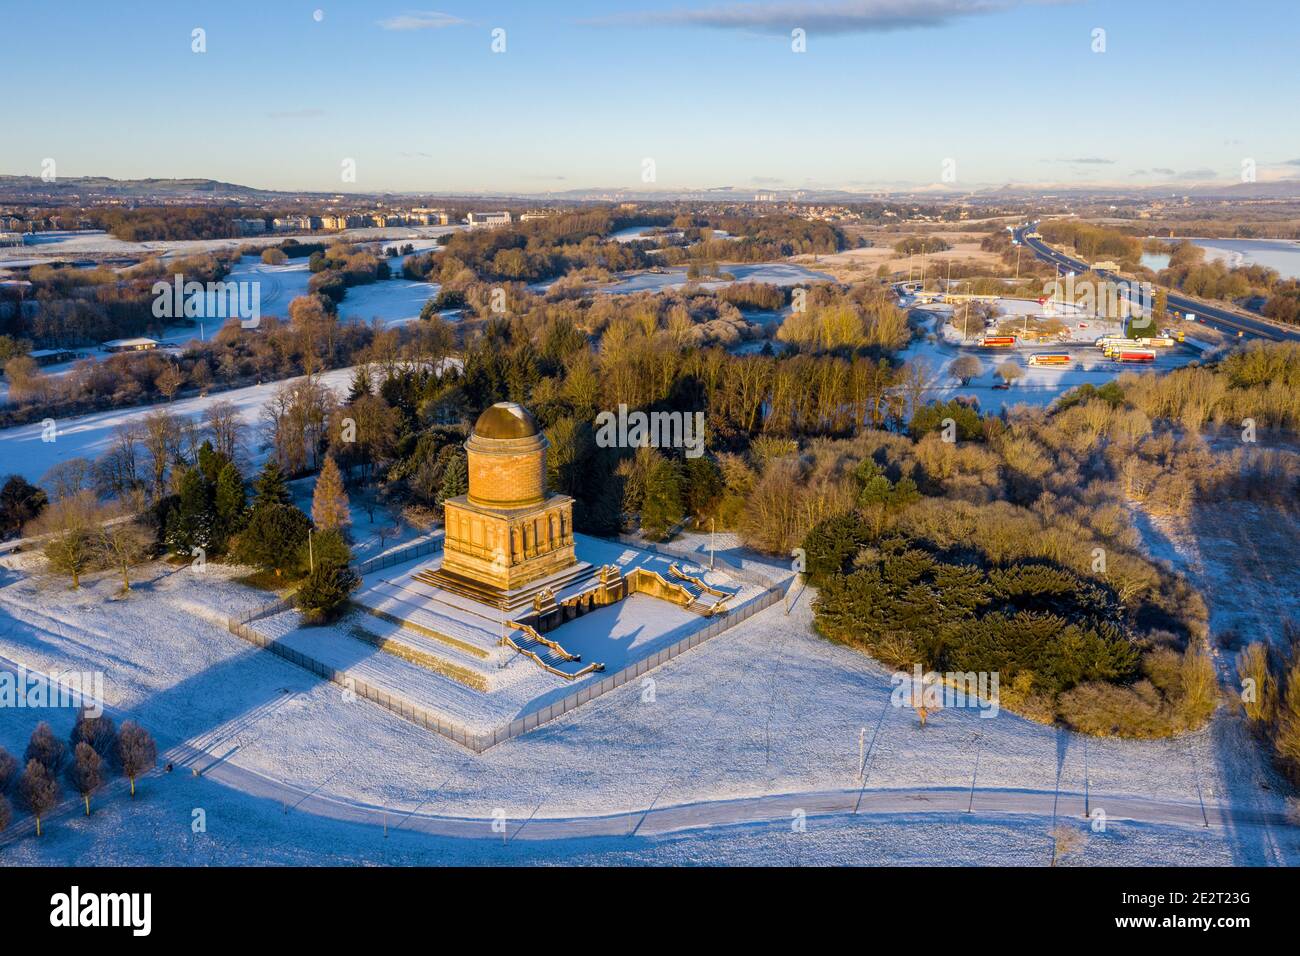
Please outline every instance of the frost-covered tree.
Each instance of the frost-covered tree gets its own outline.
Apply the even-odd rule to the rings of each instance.
[[[73,762],[69,766],[67,774],[69,782],[82,797],[84,802],[86,815],[90,816],[90,798],[103,785],[103,775],[101,769],[102,759],[88,743],[82,742],[76,745]]]
[[[18,772],[18,761],[4,748],[0,746],[0,795],[8,793],[16,780]]]
[[[112,760],[116,758],[117,732],[112,718],[103,713],[99,717],[91,716],[88,709],[84,707],[79,713],[70,734],[70,745],[74,751],[79,744],[86,743],[105,760]]]
[[[130,779],[132,799],[135,795],[137,777],[153,769],[157,759],[157,749],[155,741],[143,727],[131,721],[126,721],[122,726],[118,736],[118,761],[123,773]]]
[[[33,731],[24,754],[24,760],[29,762],[34,760],[40,763],[52,776],[56,776],[62,768],[67,758],[67,746],[55,736],[48,722],[40,722]]]
[[[60,788],[56,776],[52,775],[39,761],[31,759],[18,783],[19,803],[35,817],[37,836],[41,836],[41,819],[58,804],[61,794]]]

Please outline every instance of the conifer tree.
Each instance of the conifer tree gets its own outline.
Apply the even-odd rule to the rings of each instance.
[[[277,462],[273,459],[269,459],[254,483],[254,496],[253,505],[254,509],[273,504],[288,505],[292,502],[286,479]]]
[[[463,454],[457,453],[450,457],[446,466],[437,499],[439,506],[448,499],[463,495],[468,492],[468,474],[466,458]]]
[[[315,485],[312,507],[312,518],[317,528],[324,530],[341,529],[350,524],[350,512],[348,498],[343,486],[342,476],[333,457],[327,455]]]

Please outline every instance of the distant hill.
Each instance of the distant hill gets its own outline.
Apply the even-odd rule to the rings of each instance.
[[[37,176],[0,175],[0,201],[47,200],[58,201],[63,198],[110,197],[143,201],[167,199],[190,199],[246,201],[264,200],[281,194],[271,191],[207,179],[161,179],[119,180],[106,177],[69,177],[47,182]]]

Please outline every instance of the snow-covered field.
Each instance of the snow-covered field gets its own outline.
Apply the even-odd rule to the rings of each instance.
[[[1184,739],[1144,742],[1087,739],[1002,712],[990,719],[964,708],[940,711],[922,729],[909,711],[890,705],[891,675],[862,655],[814,636],[806,591],[787,615],[779,604],[645,675],[654,683],[627,684],[538,729],[476,756],[234,637],[212,620],[266,599],[212,567],[205,576],[155,565],[132,597],[114,600],[111,575],[74,594],[18,570],[7,573],[0,589],[0,657],[41,670],[104,669],[109,703],[140,718],[170,751],[180,770],[146,779],[136,804],[109,793],[96,817],[84,823],[70,810],[39,843],[16,826],[0,853],[13,862],[688,862],[904,862],[1047,863],[1052,817],[1081,820],[1086,792],[1090,809],[1109,808],[1106,833],[1090,835],[1079,863],[1211,862],[1248,864],[1300,862],[1298,830],[1281,823],[1282,795],[1233,783],[1242,766],[1236,741],[1221,734],[1222,723]],[[19,752],[38,713],[0,708],[0,744]],[[194,807],[208,811],[208,834],[189,830]],[[807,813],[808,833],[792,834],[789,821],[798,808]],[[508,820],[506,842],[489,826],[495,812]]]
[[[137,242],[120,240],[101,230],[36,232],[23,246],[0,248],[0,268],[17,263],[26,264],[34,259],[57,259],[87,257],[130,257],[142,260],[153,257],[166,258],[181,258],[249,245],[262,246],[278,244],[289,237],[278,234],[207,240],[164,240]],[[304,243],[326,241],[381,241],[402,244],[427,240],[465,228],[457,226],[377,228],[352,229],[336,233],[292,237]]]
[[[260,385],[214,393],[208,396],[179,400],[173,403],[141,406],[93,413],[57,421],[57,434],[54,441],[43,441],[43,426],[39,422],[0,430],[0,453],[4,453],[4,473],[15,473],[35,482],[55,464],[79,457],[93,460],[108,450],[117,426],[139,421],[149,414],[162,410],[192,419],[199,419],[207,407],[216,402],[230,402],[239,408],[242,420],[248,427],[245,436],[249,456],[243,463],[246,472],[263,461],[262,409],[282,382],[268,382]],[[353,373],[351,369],[339,369],[320,374],[319,380],[340,395],[346,394]]]

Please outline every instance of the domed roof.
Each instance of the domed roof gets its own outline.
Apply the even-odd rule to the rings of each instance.
[[[501,402],[491,406],[480,415],[474,427],[474,434],[480,438],[495,439],[516,439],[532,437],[538,434],[539,430],[536,422],[529,412],[517,403]]]

